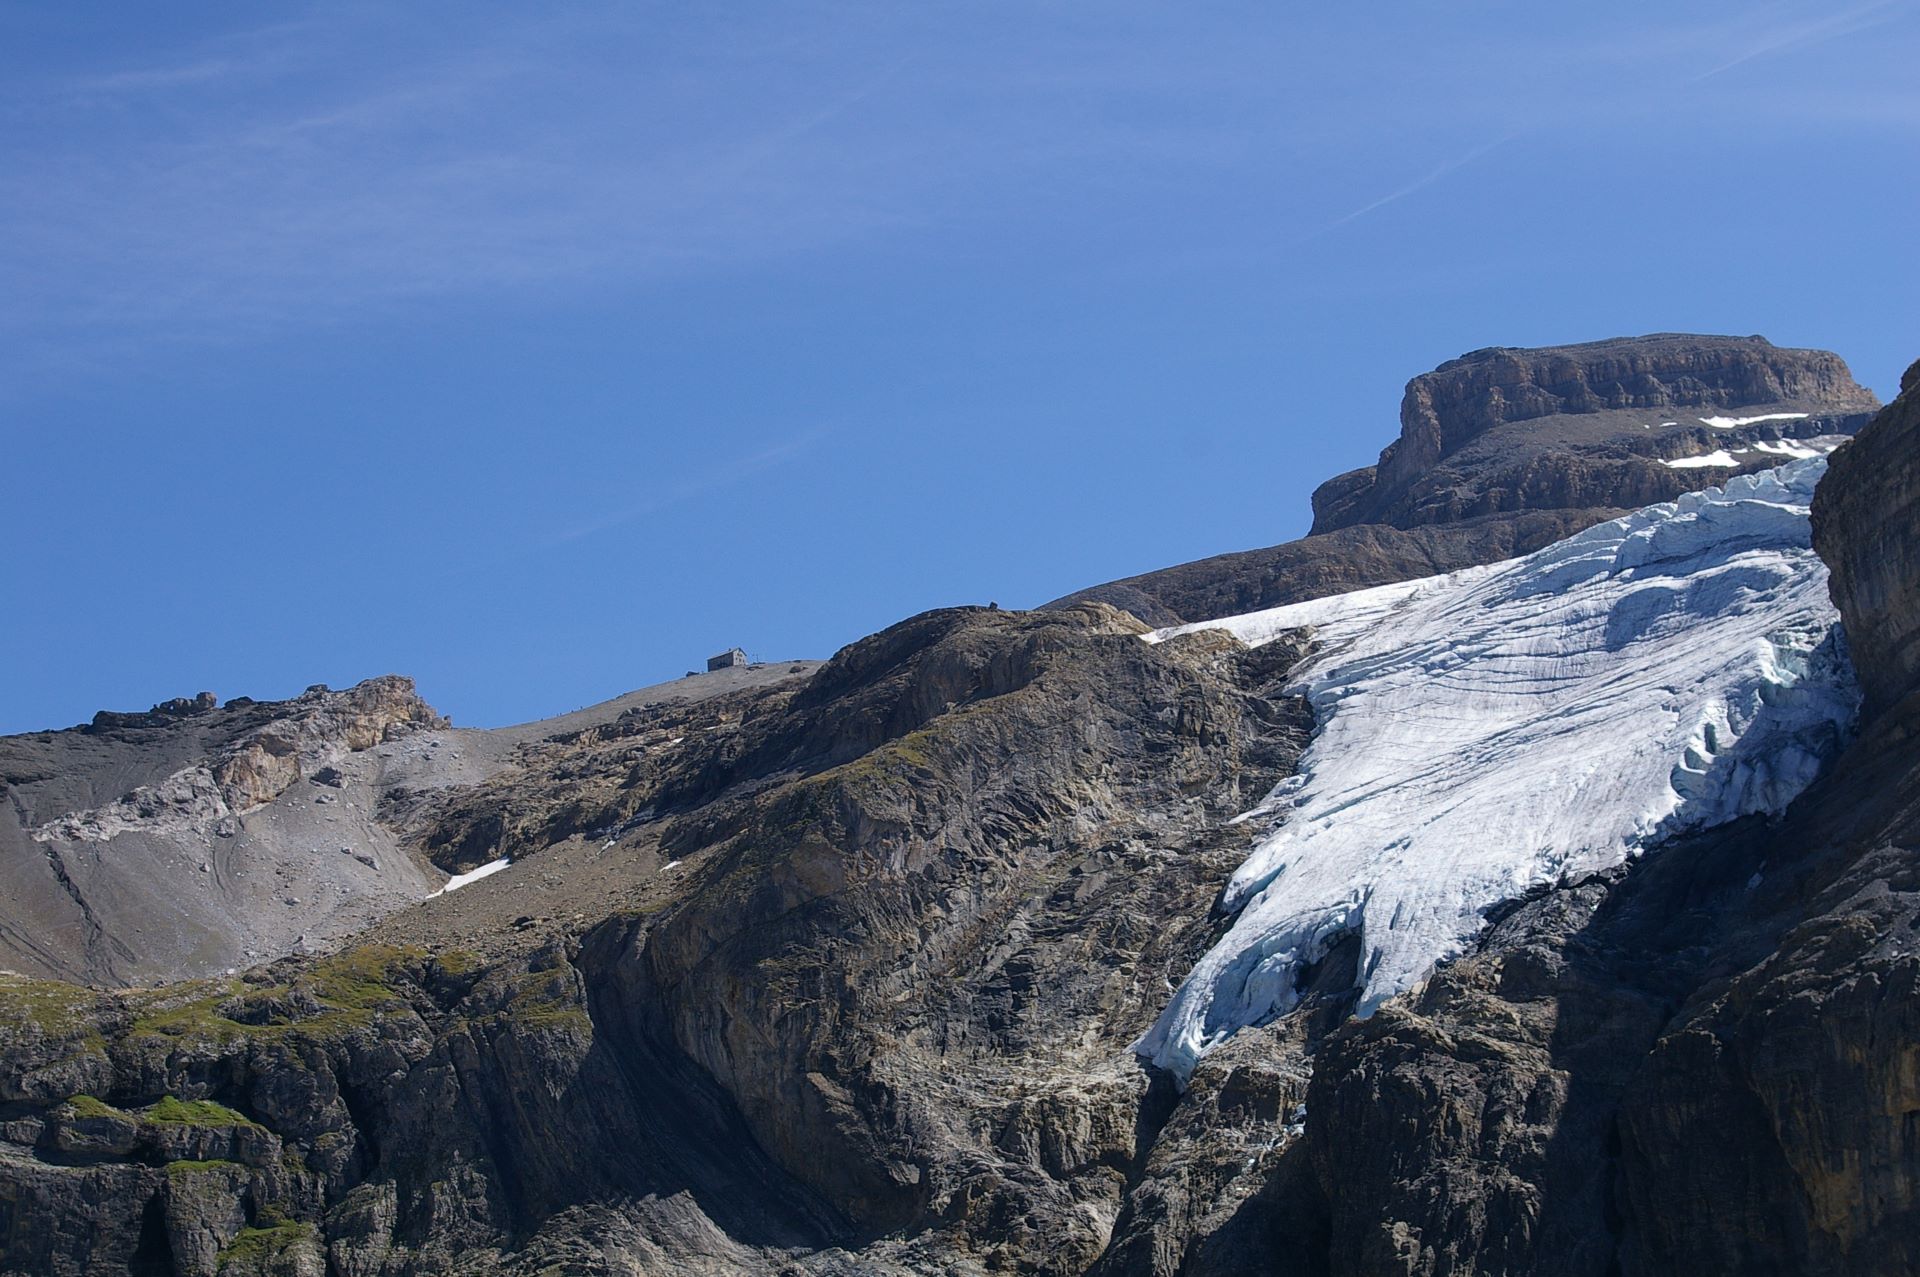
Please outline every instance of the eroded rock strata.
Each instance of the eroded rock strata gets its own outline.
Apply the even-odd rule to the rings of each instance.
[[[1832,460],[1833,479],[1817,494],[1812,514],[1815,542],[1831,567],[1834,600],[1846,616],[1860,676],[1874,705],[1885,708],[1895,703],[1920,682],[1920,594],[1913,586],[1920,577],[1920,363],[1905,372],[1900,397],[1873,421],[1871,437],[1838,452]]]
[[[1645,337],[1536,349],[1493,348],[1464,355],[1410,381],[1401,406],[1399,438],[1382,452],[1378,465],[1331,479],[1313,494],[1315,534],[1366,522],[1411,527],[1518,509],[1639,508],[1718,481],[1722,476],[1694,474],[1661,463],[1732,442],[1852,432],[1878,405],[1872,394],[1856,384],[1843,361],[1828,352],[1777,348],[1764,339],[1660,334]]]
[[[0,964],[22,973],[106,983],[165,980],[243,966],[315,942],[340,939],[427,890],[428,878],[372,816],[371,788],[346,785],[345,777],[365,775],[375,748],[428,737],[446,725],[405,678],[386,676],[338,692],[319,686],[282,703],[235,699],[218,708],[212,694],[165,703],[142,715],[103,712],[79,728],[0,739]]]

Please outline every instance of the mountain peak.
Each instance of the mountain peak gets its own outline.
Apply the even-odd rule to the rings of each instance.
[[[1765,338],[1661,333],[1541,348],[1490,347],[1467,353],[1409,381],[1402,400],[1400,436],[1383,451],[1377,465],[1338,476],[1315,490],[1313,534],[1370,522],[1406,528],[1516,510],[1638,505],[1677,496],[1687,478],[1660,472],[1660,461],[1699,452],[1709,431],[1753,427],[1753,437],[1798,437],[1855,430],[1879,404],[1837,355],[1825,351],[1777,347]],[[1580,457],[1588,464],[1569,469],[1567,457]]]

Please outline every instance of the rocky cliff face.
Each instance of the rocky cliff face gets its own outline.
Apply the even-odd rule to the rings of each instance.
[[[1518,556],[1629,510],[1721,483],[1733,473],[1777,465],[1789,440],[1853,433],[1878,405],[1832,353],[1777,348],[1764,339],[1659,334],[1563,347],[1475,351],[1410,381],[1402,403],[1400,435],[1375,465],[1328,480],[1313,495],[1314,520],[1309,536],[1275,547],[1199,561],[1080,591],[1059,602],[1098,600],[1127,608],[1156,626],[1215,618]]]
[[[1247,840],[1228,820],[1286,773],[1307,735],[1304,708],[1273,691],[1304,648],[1285,642],[1254,652],[1214,635],[1149,647],[1132,617],[1094,606],[1038,615],[965,608],[919,617],[847,649],[809,681],[644,711],[559,742],[507,782],[511,823],[477,790],[432,806],[430,843],[473,846],[472,829],[513,829],[521,864],[385,923],[429,945],[387,945],[154,993],[92,994],[40,981],[0,989],[8,1013],[0,1196],[15,1203],[8,1271],[138,1271],[443,1272],[465,1251],[512,1270],[582,1264],[602,1245],[626,1257],[608,1271],[1082,1271],[1097,1258],[1165,1100],[1125,1044],[1210,937],[1209,905]],[[554,866],[627,876],[612,916],[499,919],[490,908],[539,900]],[[150,1135],[175,1104],[197,1105],[212,1133],[187,1156]]]
[[[1831,567],[1833,599],[1846,617],[1857,669],[1875,707],[1891,706],[1920,683],[1920,531],[1920,363],[1902,377],[1902,394],[1850,445],[1839,450],[1832,460],[1832,478],[1820,491],[1813,510],[1816,545]]]

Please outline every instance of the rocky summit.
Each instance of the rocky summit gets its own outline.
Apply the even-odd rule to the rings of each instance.
[[[1756,443],[1852,432],[1879,406],[1838,357],[1823,351],[1780,349],[1760,337],[1734,338],[1661,334],[1542,349],[1493,348],[1466,354],[1410,381],[1401,404],[1401,432],[1375,465],[1331,479],[1313,494],[1314,534],[1368,522],[1409,528],[1522,510],[1638,508],[1725,477],[1718,466],[1676,466],[1671,463],[1728,449],[1749,467],[1771,464]]]
[[[1059,601],[1110,601],[1160,626],[1246,612],[1524,555],[1606,519],[1787,460],[1810,438],[1853,434],[1879,406],[1833,353],[1775,347],[1765,339],[1659,334],[1540,349],[1493,348],[1469,353],[1409,382],[1401,404],[1399,436],[1382,451],[1378,464],[1329,479],[1314,492],[1310,535],[1272,548],[1224,555],[1090,588]]]
[[[1158,1277],[1907,1273],[1920,1265],[1920,962],[1910,938],[1920,925],[1919,556],[1915,556],[1920,373],[1880,412],[1836,357],[1746,339],[1661,336],[1531,351],[1481,350],[1413,380],[1382,463],[1321,487],[1314,534],[1290,544],[1147,574],[1033,612],[954,606],[907,619],[819,661],[730,666],[517,729],[456,729],[397,677],[271,703],[193,696],[0,745],[0,1273],[343,1277],[461,1274],[1026,1274]]]

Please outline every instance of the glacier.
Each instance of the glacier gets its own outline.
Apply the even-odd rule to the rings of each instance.
[[[1785,807],[1815,776],[1848,732],[1860,701],[1821,561],[1810,547],[1809,501],[1827,462],[1820,454],[1635,512],[1515,560],[1155,633],[1149,642],[1198,629],[1226,629],[1253,646],[1310,625],[1318,647],[1291,682],[1313,705],[1317,725],[1298,772],[1244,817],[1264,830],[1221,896],[1232,925],[1196,965],[1134,1051],[1184,1081],[1202,1055],[1239,1029],[1285,1012],[1297,1001],[1296,978],[1345,935],[1360,941],[1358,1014],[1365,1015],[1471,945],[1490,908],[1535,889],[1617,865],[1674,835]]]

